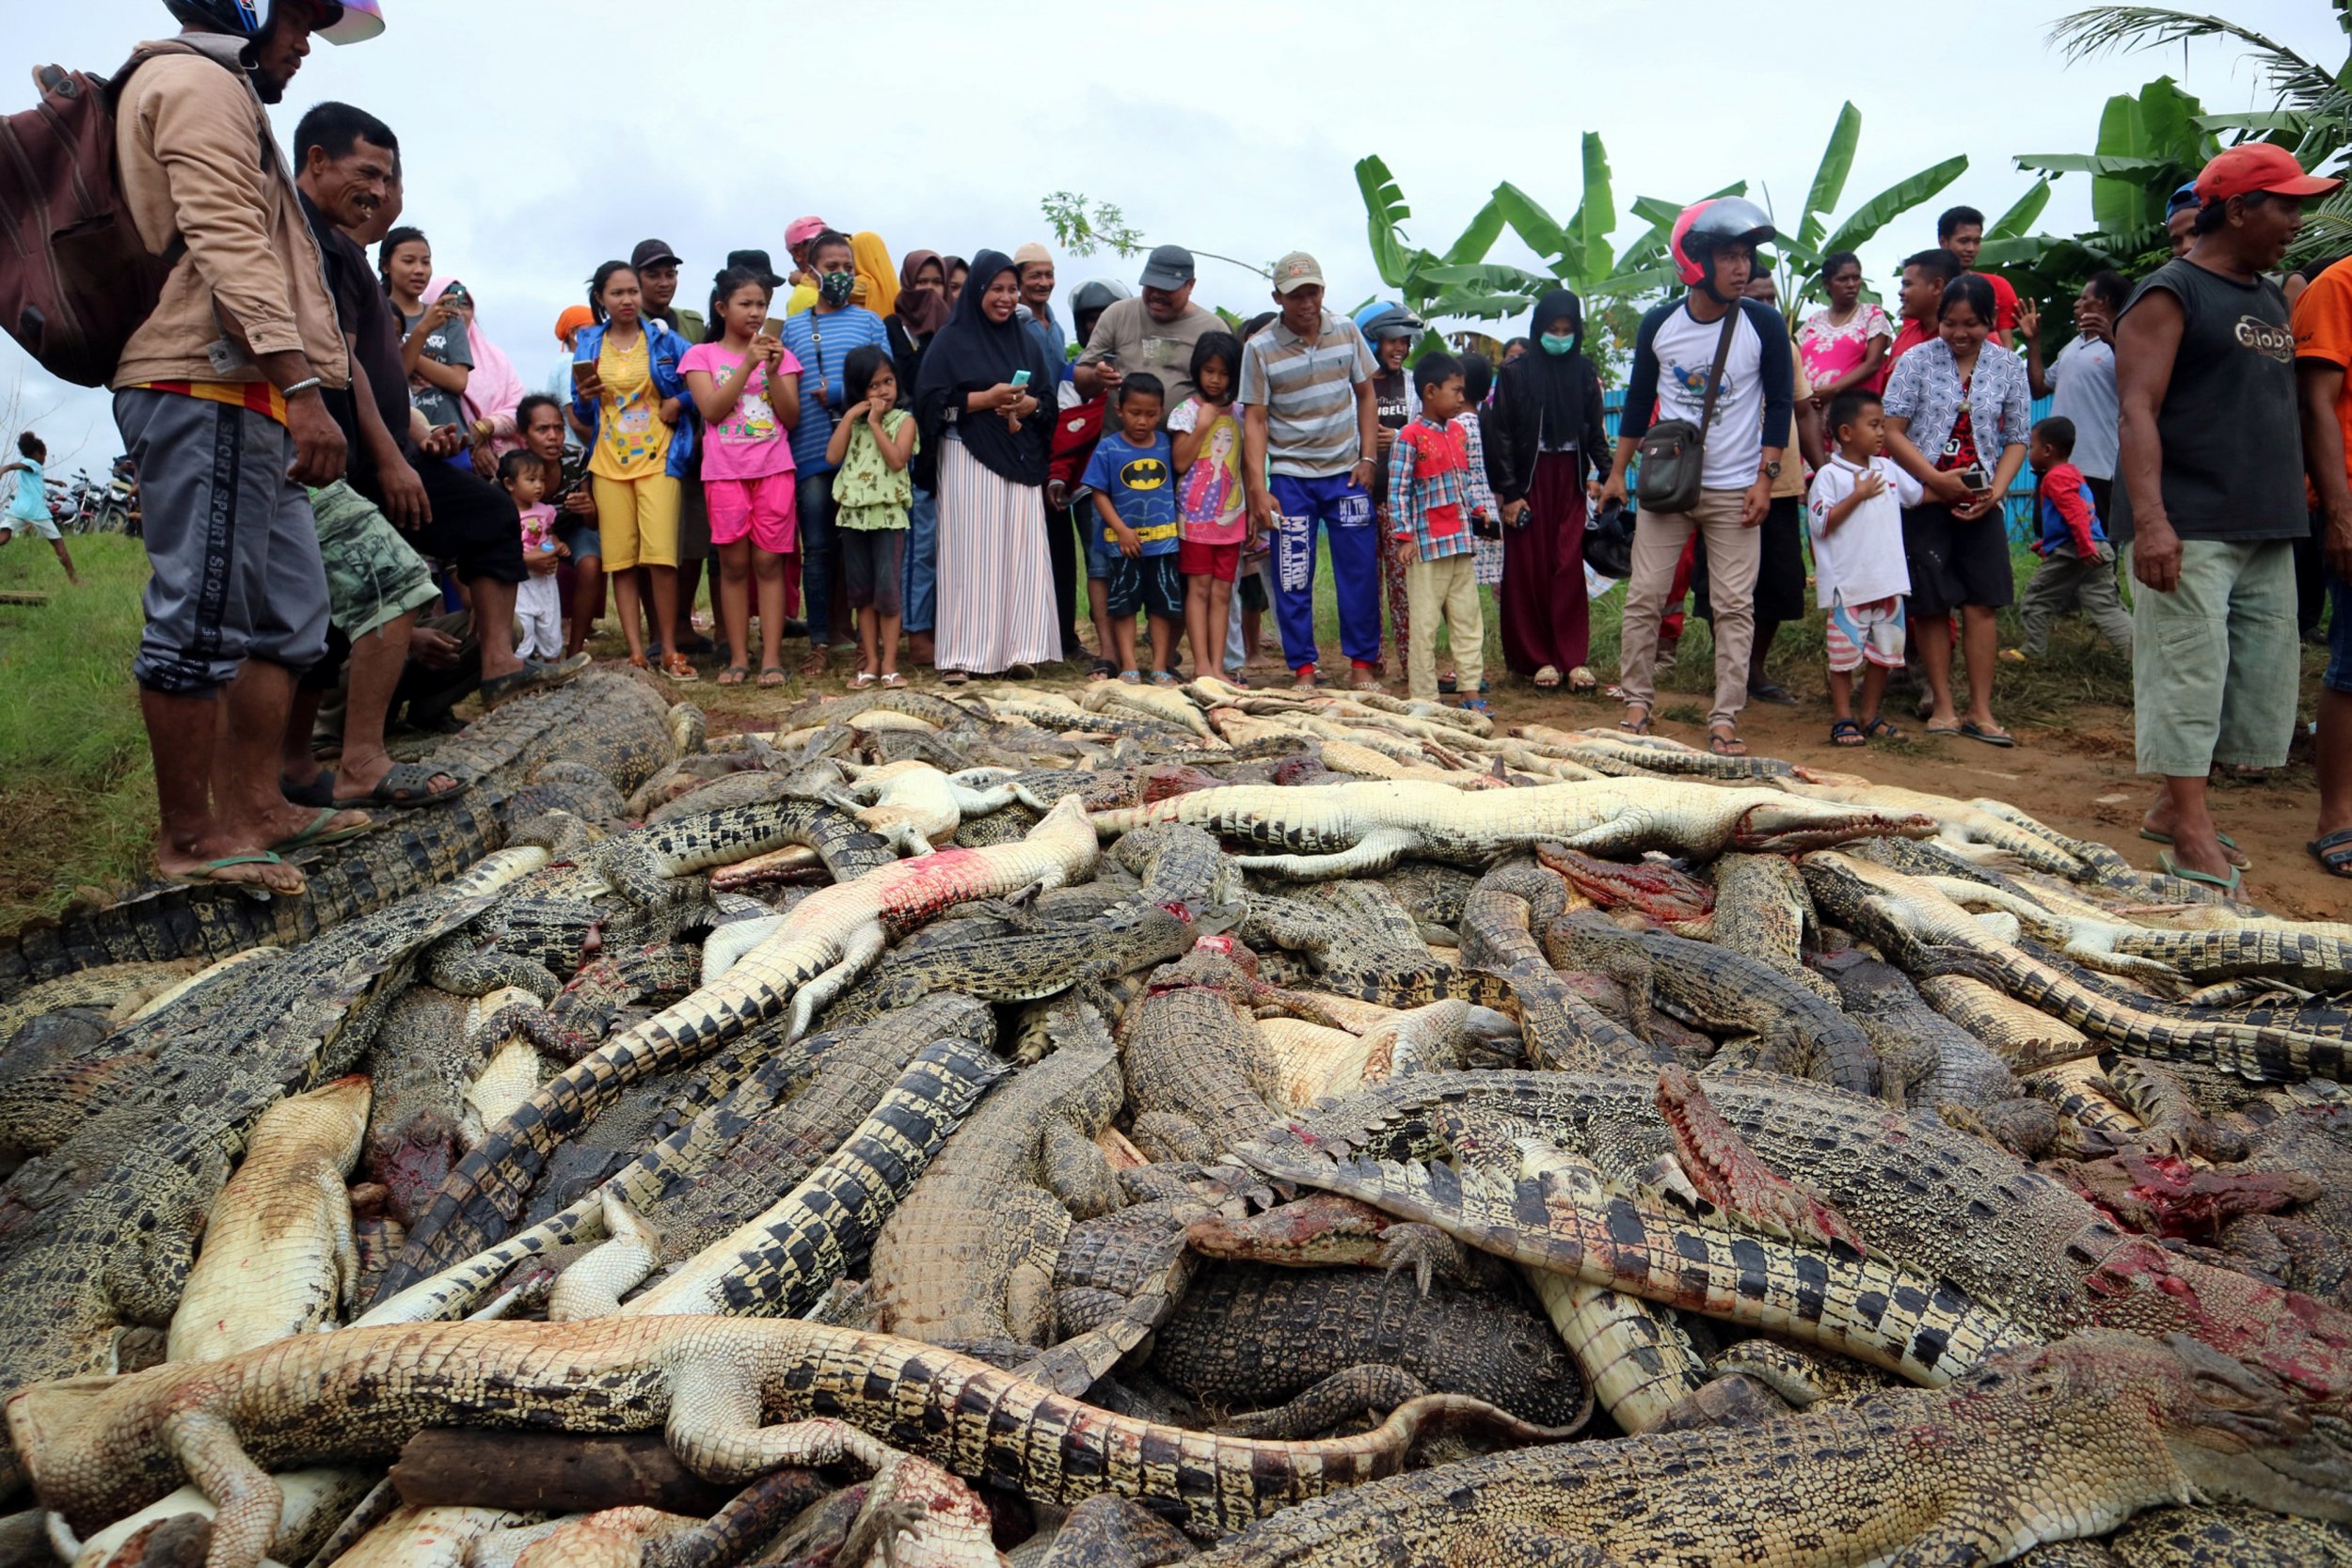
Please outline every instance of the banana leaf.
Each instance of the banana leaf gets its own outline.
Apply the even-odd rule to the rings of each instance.
[[[1458,264],[1481,262],[1504,228],[1504,217],[1496,201],[1490,198],[1479,210],[1444,257],[1446,262]]]
[[[1806,246],[1819,246],[1826,227],[1828,214],[1837,206],[1853,162],[1861,126],[1861,114],[1850,101],[1841,108],[1801,214],[1797,237]]]
[[[1383,159],[1372,154],[1359,161],[1354,169],[1367,212],[1367,230],[1376,270],[1385,286],[1402,289],[1411,272],[1414,259],[1401,239],[1400,226],[1412,213]]]
[[[2052,191],[2047,178],[2039,181],[1994,224],[1985,236],[1988,240],[2021,236],[2026,233],[2047,205]]]
[[[1534,198],[1507,181],[1495,186],[1489,202],[1501,211],[1508,224],[1529,248],[1546,261],[1546,265],[1558,277],[1569,277],[1573,269],[1568,254],[1572,242],[1568,234]]]
[[[2214,133],[2230,132],[2260,134],[2282,133],[2290,136],[2300,136],[2309,127],[2309,117],[2295,112],[2281,111],[2204,115],[2195,117],[2194,123],[2201,130]]]
[[[1429,314],[1436,318],[1465,318],[1486,320],[1502,319],[1522,313],[1531,308],[1534,295],[1528,293],[1480,293],[1445,294],[1430,304]]]
[[[1505,263],[1482,262],[1463,265],[1434,264],[1418,268],[1413,276],[1415,281],[1438,286],[1438,292],[1487,293],[1504,292],[1539,293],[1556,287],[1553,277]]]
[[[1563,258],[1570,262],[1570,277],[1581,283],[1606,276],[1613,267],[1609,239],[1617,223],[1613,201],[1612,173],[1604,144],[1598,133],[1586,132],[1581,140],[1583,193],[1566,231],[1570,244]]]
[[[1891,222],[1934,197],[1959,178],[1970,165],[1965,154],[1957,154],[1922,170],[1887,188],[1857,208],[1819,248],[1822,254],[1856,249]]]
[[[2096,154],[2020,154],[2013,160],[2021,168],[2047,174],[2086,173],[2108,179],[2136,180],[2157,176],[2179,166],[2171,159],[2159,156],[2114,156]]]

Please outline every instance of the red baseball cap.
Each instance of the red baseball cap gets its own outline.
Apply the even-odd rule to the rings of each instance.
[[[2300,198],[2326,195],[2341,187],[2343,180],[2309,175],[2292,153],[2272,143],[2253,142],[2228,149],[2210,161],[2197,178],[2194,188],[2201,202],[2211,202],[2258,191]]]

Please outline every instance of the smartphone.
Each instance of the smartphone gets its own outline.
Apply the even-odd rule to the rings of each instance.
[[[454,302],[467,302],[470,298],[469,291],[461,281],[452,280],[442,293],[441,298]]]
[[[1990,490],[1992,483],[1990,475],[1980,464],[1974,464],[1959,472],[1959,477],[1965,487],[1972,493],[1982,493]]]
[[[595,360],[577,359],[572,362],[571,370],[574,386],[578,388],[595,377],[596,369]]]
[[[772,340],[780,340],[781,323],[779,319],[770,318],[763,322],[756,334]]]
[[[1031,380],[1031,372],[1025,368],[1015,372],[1011,378],[1009,384],[1016,388],[1025,388]]]

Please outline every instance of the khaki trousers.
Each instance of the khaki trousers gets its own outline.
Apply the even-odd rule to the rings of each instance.
[[[1483,677],[1483,611],[1475,578],[1475,554],[1467,552],[1433,560],[1410,559],[1404,568],[1408,626],[1407,662],[1409,693],[1414,700],[1436,701],[1439,698],[1436,666],[1436,641],[1440,615],[1449,627],[1458,680],[1457,689],[1467,698],[1475,698]]]
[[[1640,514],[1637,520],[1621,639],[1620,683],[1629,703],[1654,704],[1656,644],[1665,596],[1687,542],[1694,531],[1703,532],[1706,543],[1713,627],[1716,684],[1709,725],[1735,723],[1746,701],[1746,684],[1754,629],[1754,596],[1760,557],[1760,530],[1740,526],[1744,490],[1708,489],[1691,514]]]

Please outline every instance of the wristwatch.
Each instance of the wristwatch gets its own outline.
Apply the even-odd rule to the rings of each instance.
[[[1776,459],[1766,462],[1763,467],[1765,474],[1768,478],[1775,481],[1781,476],[1782,463]]]

